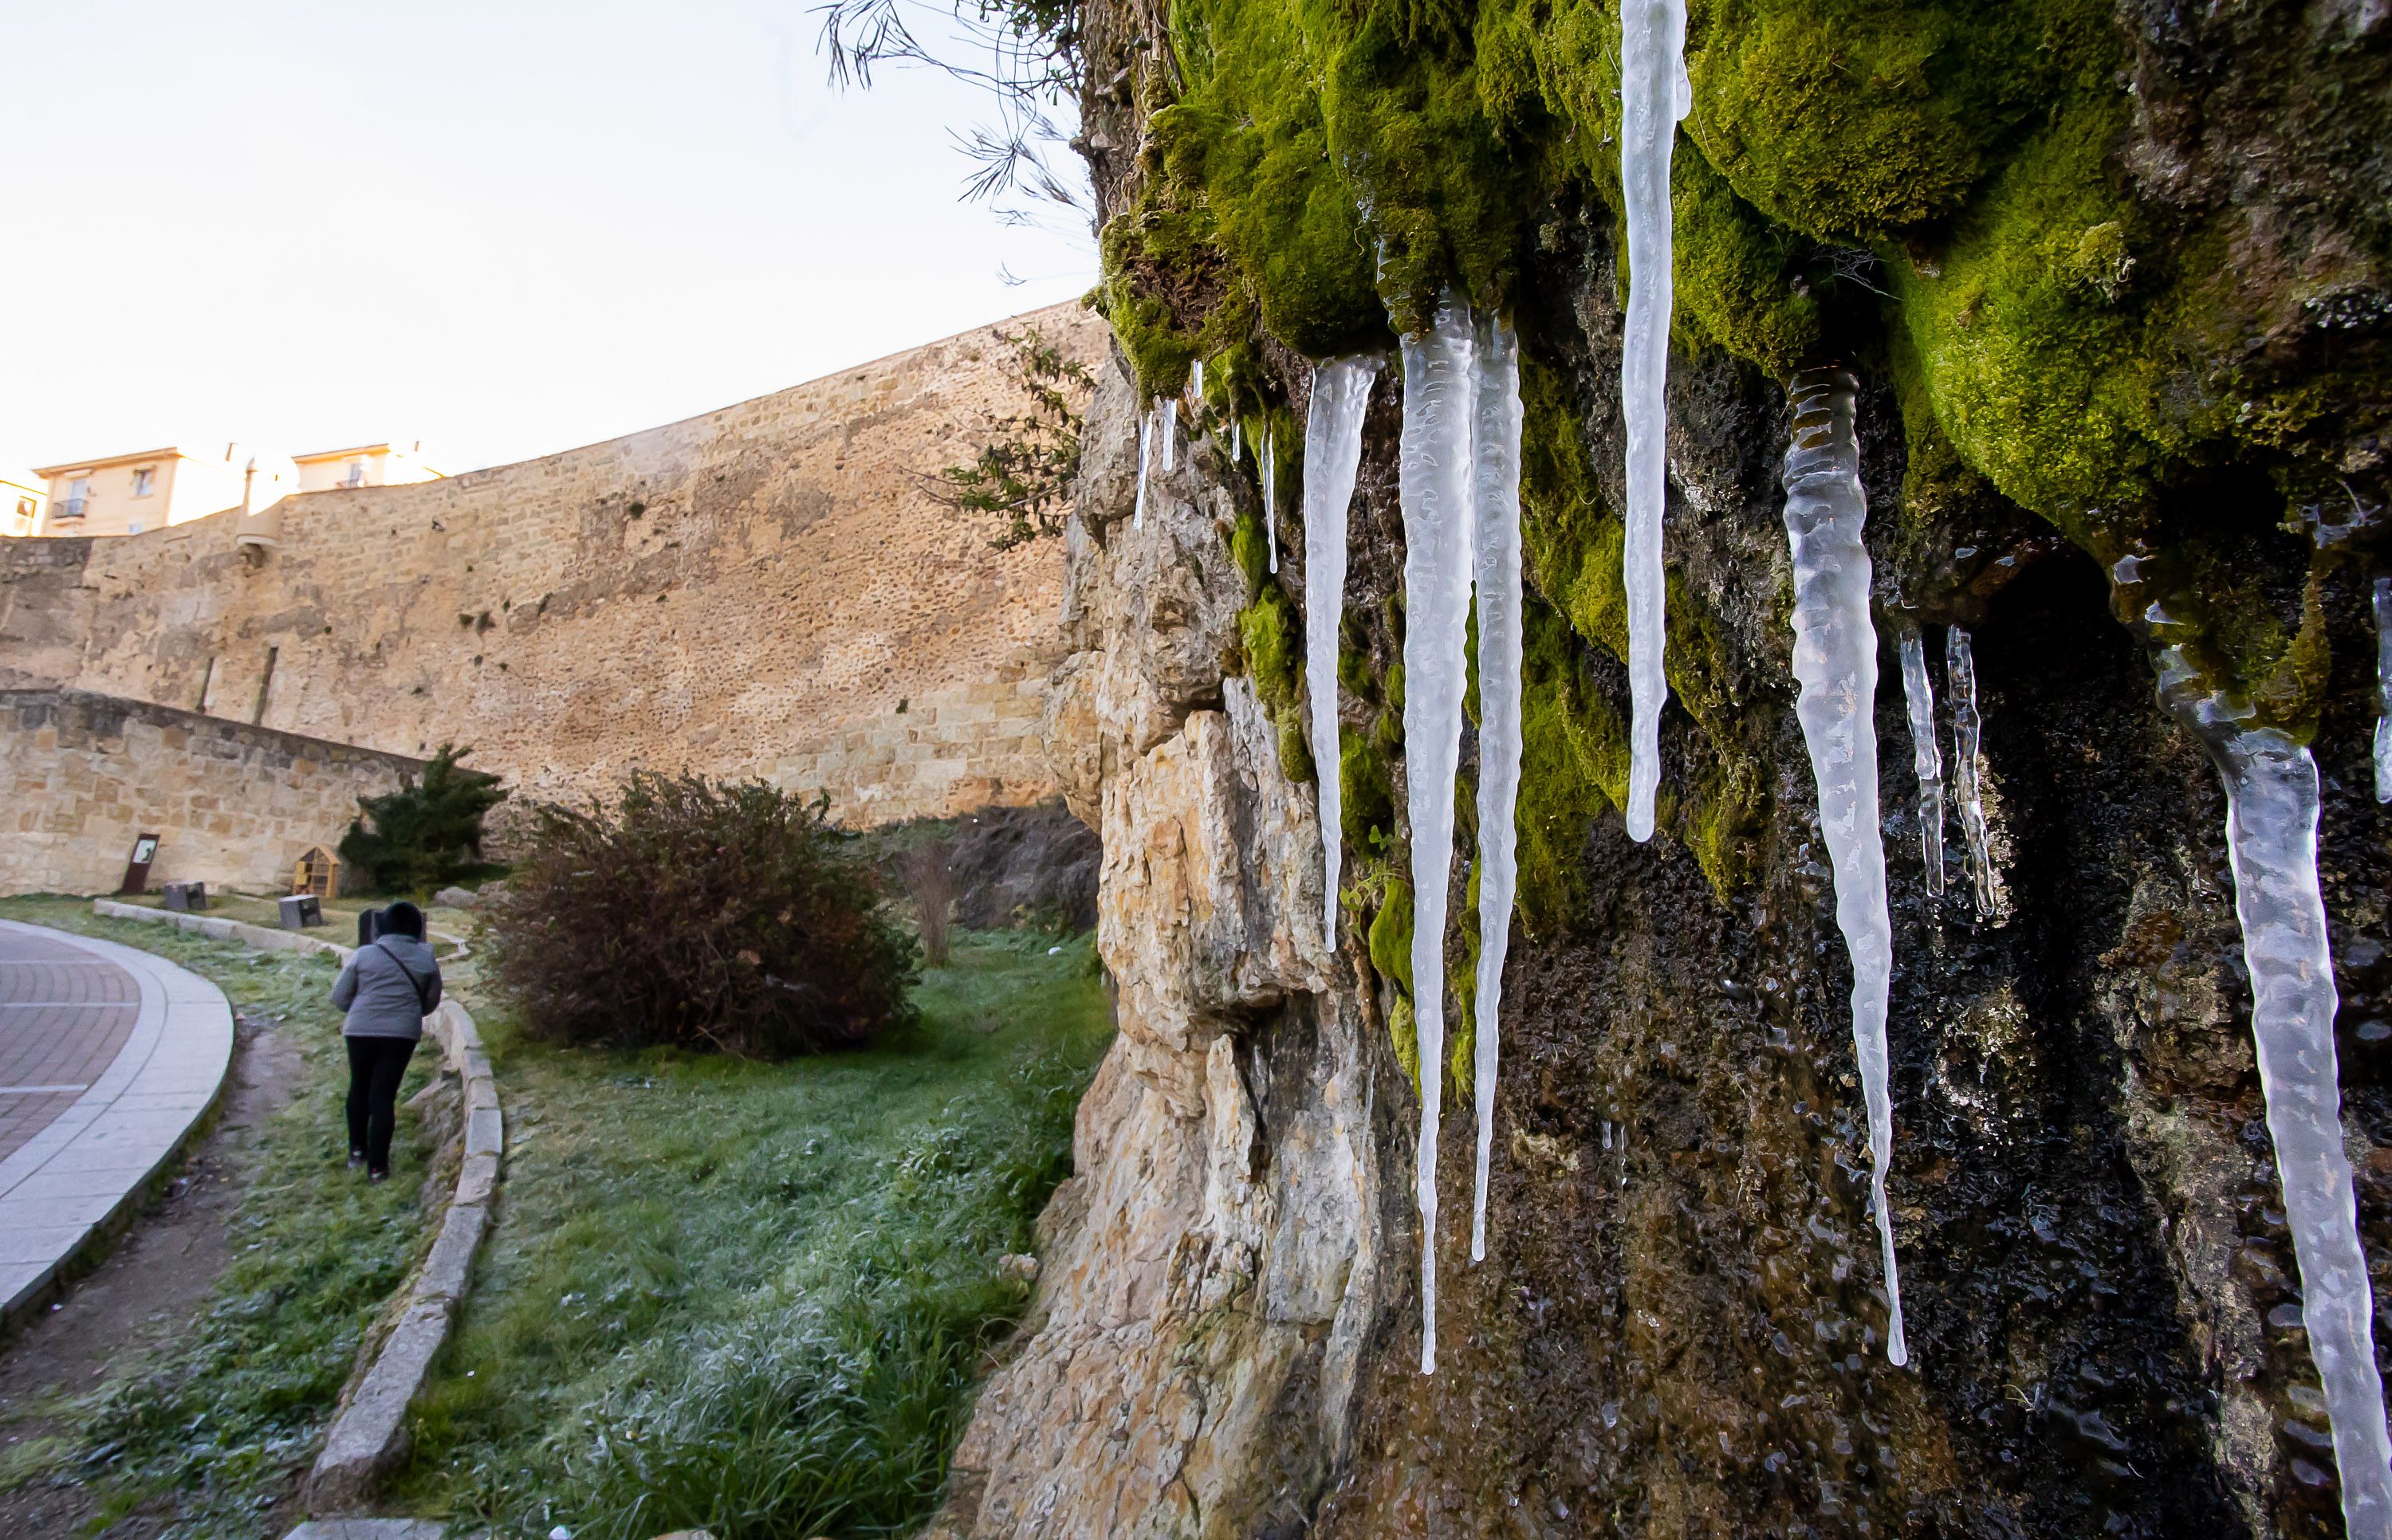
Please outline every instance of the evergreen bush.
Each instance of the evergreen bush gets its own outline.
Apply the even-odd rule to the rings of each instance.
[[[766,1059],[861,1045],[912,1016],[906,992],[916,977],[916,944],[883,910],[878,876],[851,836],[827,822],[827,798],[810,803],[761,782],[722,783],[636,770],[612,805],[535,807],[524,857],[488,912],[488,951],[496,978],[532,1036],[566,1044],[639,1047],[662,1044]]]
[[[354,822],[338,847],[338,857],[375,892],[423,894],[462,878],[483,874],[488,870],[482,852],[484,815],[509,796],[497,775],[465,768],[461,763],[473,750],[443,743],[419,781],[406,777],[396,792],[358,799],[363,817]]]

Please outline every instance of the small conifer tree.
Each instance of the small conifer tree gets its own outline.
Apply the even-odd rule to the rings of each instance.
[[[497,775],[463,767],[461,762],[472,750],[443,743],[419,781],[406,777],[396,792],[358,799],[363,817],[354,822],[337,848],[340,858],[379,892],[425,893],[483,868],[483,818],[509,795]]]

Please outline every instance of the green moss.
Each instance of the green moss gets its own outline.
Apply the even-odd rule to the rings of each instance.
[[[1786,225],[1822,239],[1881,236],[1954,213],[1991,169],[2000,152],[2043,106],[2096,21],[2106,26],[2108,10],[2085,0],[2012,0],[2005,5],[1883,3],[1872,0],[1696,0],[1689,13],[1688,66],[1696,104],[1687,126],[1704,153],[1749,201]]]
[[[1743,200],[1700,153],[1683,153],[1672,160],[1674,325],[1683,343],[1717,345],[1781,379],[1788,376],[1825,343],[1822,306],[1803,273],[1815,247],[1807,238],[1773,223]]]
[[[1523,732],[1522,781],[1515,812],[1519,912],[1532,931],[1548,931],[1565,924],[1582,896],[1582,856],[1588,824],[1600,813],[1626,802],[1629,756],[1626,724],[1585,677],[1579,656],[1582,642],[1550,606],[1530,601],[1524,615]]]
[[[1389,1013],[1389,1029],[1392,1047],[1399,1068],[1417,1094],[1420,1079],[1420,1059],[1415,1014],[1410,996],[1406,993],[1397,999]]]
[[[1393,979],[1407,996],[1411,993],[1413,977],[1410,951],[1413,920],[1411,885],[1391,876],[1385,882],[1381,900],[1368,930],[1368,951],[1373,968],[1382,977]]]
[[[1382,697],[1378,677],[1372,671],[1370,653],[1358,639],[1358,634],[1349,626],[1341,640],[1338,660],[1338,676],[1341,687],[1346,693],[1365,702],[1375,703]]]
[[[1393,1049],[1408,1079],[1417,1090],[1420,1067],[1416,1021],[1412,1001],[1412,973],[1410,952],[1413,926],[1411,886],[1395,875],[1384,863],[1374,863],[1365,882],[1378,890],[1378,904],[1366,933],[1368,952],[1375,974],[1395,983],[1398,993],[1390,1008],[1388,1023]]]
[[[1367,736],[1348,729],[1340,729],[1341,824],[1346,848],[1358,856],[1384,855],[1392,846],[1395,831],[1391,777],[1384,752]]]
[[[2139,214],[2112,157],[2132,123],[2120,41],[2108,1],[1693,0],[1687,53],[1695,102],[1673,162],[1678,345],[1720,350],[1775,376],[1830,354],[1892,374],[1906,435],[1905,552],[2019,503],[2106,562],[2135,538],[2175,552],[2216,679],[2273,718],[2312,711],[2326,667],[2322,626],[2276,613],[2243,546],[2212,545],[2179,514],[2178,493],[2224,462],[2259,455],[2284,489],[2332,490],[2333,468],[2318,452],[2381,386],[2357,373],[2272,383],[2239,359],[2280,320],[2282,294],[2253,290],[2221,225],[2164,227]],[[1315,358],[1384,345],[1453,290],[1482,309],[1509,307],[1541,220],[1574,202],[1618,204],[1618,9],[1607,0],[1178,0],[1168,9],[1168,60],[1141,71],[1148,136],[1125,210],[1104,228],[1102,301],[1147,394],[1177,391],[1198,357],[1209,359],[1206,400],[1255,424],[1272,411],[1258,342],[1266,335]],[[1521,806],[1538,809],[1535,905],[1557,912],[1588,818],[1609,802],[1619,723],[1587,678],[1577,641],[1625,655],[1620,524],[1587,465],[1578,412],[1556,375],[1528,359],[1523,527],[1532,581],[1551,608]],[[1747,750],[1730,651],[1700,596],[1671,579],[1664,663],[1674,702],[1697,727],[1661,820],[1723,892],[1742,878],[1767,784]],[[1254,570],[1258,537],[1240,531],[1252,602],[1239,619],[1243,650],[1294,762],[1293,609]],[[1401,670],[1372,680],[1362,643],[1349,634],[1339,663],[1345,688],[1384,707],[1358,764],[1400,752]]]
[[[1937,269],[1904,262],[1894,270],[1903,319],[1934,416],[1954,446],[2008,498],[2049,518],[2073,538],[2090,546],[2100,538],[2102,511],[2148,506],[2164,459],[2188,447],[2185,431],[2159,408],[2164,371],[2153,351],[2150,306],[2121,306],[2098,284],[2087,283],[2078,255],[2088,240],[2105,247],[2129,210],[2102,170],[2103,147],[2126,123],[2126,104],[2104,99],[2073,111],[2007,166],[1960,227]]]
[[[1267,534],[1262,521],[1252,513],[1242,514],[1231,534],[1231,555],[1246,580],[1250,602],[1236,616],[1244,667],[1277,731],[1277,751],[1282,772],[1298,783],[1312,782],[1316,770],[1303,725],[1302,618],[1294,602],[1269,573]]]

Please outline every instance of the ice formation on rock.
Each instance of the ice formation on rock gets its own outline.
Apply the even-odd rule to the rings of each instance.
[[[2392,802],[2392,577],[2378,577],[2372,589],[2373,615],[2379,632],[2378,677],[2379,716],[2373,737],[2373,760],[2375,793],[2378,802]]]
[[[1306,664],[1311,707],[1310,729],[1324,856],[1324,937],[1336,937],[1342,859],[1342,802],[1337,667],[1347,553],[1348,515],[1362,447],[1362,426],[1372,389],[1383,364],[1376,356],[1358,356],[1326,361],[1316,368],[1307,419],[1303,474],[1306,606]]]
[[[1670,167],[1676,125],[1692,105],[1684,58],[1685,0],[1621,0],[1621,167],[1630,281],[1622,366],[1622,396],[1626,433],[1626,507],[1623,576],[1627,598],[1632,707],[1631,770],[1626,824],[1632,839],[1648,841],[1653,832],[1658,773],[1658,726],[1668,692],[1664,669],[1665,591],[1661,546],[1667,464],[1666,374],[1673,297]]]
[[[1914,627],[1904,631],[1900,643],[1906,711],[1914,747],[1914,764],[1919,785],[1919,813],[1925,886],[1930,896],[1940,896],[1944,890],[1944,798],[1941,755],[1935,733],[1934,695],[1921,635]]]
[[[1275,436],[1271,423],[1267,419],[1261,446],[1260,465],[1261,494],[1265,506],[1268,572],[1275,574],[1280,569],[1276,532],[1276,469]]]
[[[1499,318],[1480,323],[1476,337],[1474,475],[1478,694],[1478,829],[1480,949],[1476,977],[1474,1068],[1476,1122],[1476,1157],[1472,1242],[1473,1261],[1484,1260],[1495,1086],[1499,1068],[1499,1010],[1516,880],[1515,805],[1522,755],[1522,586],[1518,495],[1522,412],[1518,383],[1517,341],[1511,326]]]
[[[1202,359],[1196,359],[1191,366],[1191,380],[1190,390],[1191,399],[1197,410],[1201,411],[1204,392],[1204,365]]]
[[[1164,398],[1160,404],[1162,435],[1161,457],[1161,468],[1167,472],[1175,469],[1176,441],[1177,436],[1178,399],[1174,396]]]
[[[1872,713],[1878,680],[1877,640],[1870,615],[1871,563],[1862,538],[1866,511],[1853,420],[1855,382],[1850,374],[1834,369],[1805,371],[1788,388],[1796,416],[1784,464],[1785,511],[1795,584],[1793,666],[1800,688],[1798,714],[1816,782],[1819,823],[1833,870],[1837,919],[1854,970],[1851,1003],[1854,1045],[1867,1110],[1872,1164],[1872,1207],[1880,1236],[1889,1306],[1887,1357],[1898,1366],[1908,1359],[1887,1195],[1892,1136],[1887,1026],[1892,947],[1879,811],[1877,744]]]
[[[2358,1231],[2351,1168],[2345,1152],[2333,1025],[2338,1003],[2317,864],[2320,792],[2318,770],[2308,749],[2273,729],[2239,728],[2211,732],[2211,746],[2228,791],[2227,838],[2254,1003],[2253,1030],[2287,1221],[2294,1236],[2310,1354],[2325,1394],[2340,1474],[2346,1534],[2372,1540],[2392,1536],[2392,1447],[2373,1349],[2372,1291]]]
[[[1982,788],[1982,761],[1981,747],[1982,720],[1978,702],[1970,635],[1966,629],[1955,626],[1946,631],[1947,677],[1952,690],[1955,741],[1954,786],[1967,849],[1967,868],[1979,912],[1991,915],[1995,906],[1994,873]]]
[[[1232,415],[1232,438],[1231,448],[1233,464],[1242,459],[1242,418]]]
[[[1405,535],[1404,720],[1414,922],[1411,942],[1412,999],[1417,1032],[1421,1119],[1415,1188],[1422,1222],[1423,1373],[1434,1373],[1436,1362],[1436,1263],[1437,1136],[1444,1053],[1443,1001],[1444,951],[1474,551],[1475,334],[1468,304],[1449,293],[1428,330],[1402,338],[1404,390],[1398,484]]]
[[[1150,453],[1150,439],[1154,415],[1151,409],[1140,420],[1138,437],[1138,458],[1137,489],[1133,524],[1135,528],[1142,528],[1144,514],[1148,499]]]

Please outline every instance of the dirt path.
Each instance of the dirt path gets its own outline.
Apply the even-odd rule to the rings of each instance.
[[[0,1472],[21,1444],[62,1432],[61,1402],[88,1391],[184,1327],[199,1312],[229,1259],[228,1223],[252,1175],[252,1147],[259,1126],[296,1093],[303,1074],[299,1053],[287,1035],[245,1016],[240,1017],[229,1088],[216,1124],[193,1150],[181,1173],[98,1268],[72,1288],[61,1303],[0,1351]],[[82,1534],[99,1506],[84,1489],[38,1480],[0,1495],[0,1534],[43,1540]],[[131,1540],[155,1533],[159,1523],[136,1515],[110,1528],[110,1536]]]

